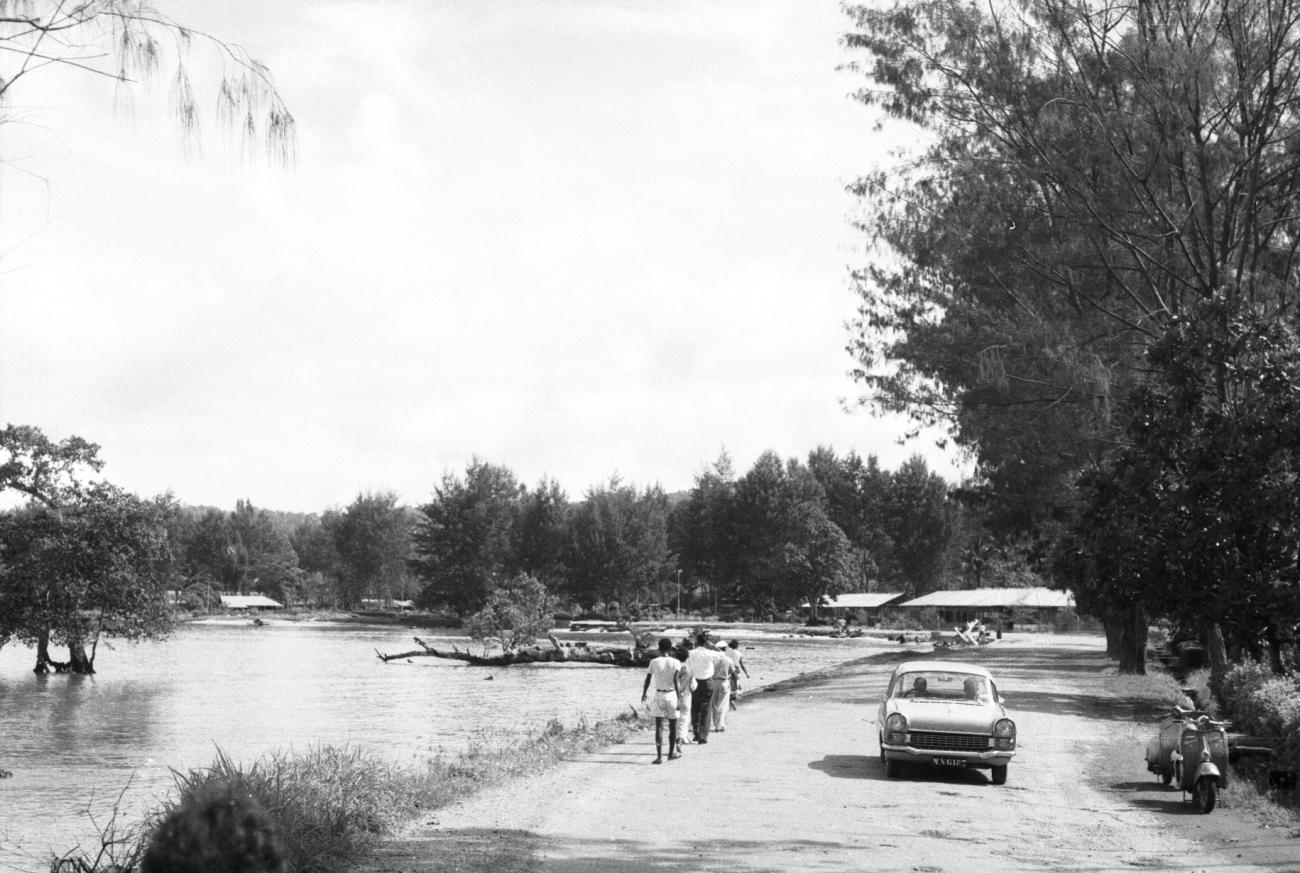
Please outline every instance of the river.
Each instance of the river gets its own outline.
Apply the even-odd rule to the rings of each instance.
[[[134,822],[171,792],[174,769],[200,768],[211,763],[218,748],[236,761],[249,763],[270,754],[327,745],[361,747],[401,763],[529,732],[556,718],[567,726],[611,717],[639,703],[642,671],[594,665],[537,665],[491,670],[428,657],[383,663],[375,655],[415,649],[410,628],[270,620],[259,628],[247,620],[186,624],[165,642],[100,646],[96,676],[35,676],[33,651],[13,644],[0,649],[0,766],[14,775],[0,781],[0,872],[48,870],[48,858],[93,841],[119,801],[122,819]],[[737,634],[751,678],[743,683],[750,689],[879,650],[880,642],[865,638],[838,640],[752,633]],[[467,638],[421,634],[437,646],[469,645]],[[591,633],[586,639],[617,644],[627,637]]]

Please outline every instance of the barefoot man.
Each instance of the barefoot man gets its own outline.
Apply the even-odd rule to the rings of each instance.
[[[661,764],[663,760],[663,724],[666,719],[669,724],[669,760],[679,758],[677,747],[678,717],[678,678],[683,666],[672,654],[673,644],[668,638],[662,638],[657,645],[661,655],[650,662],[643,686],[642,703],[646,702],[649,690],[653,681],[655,691],[653,700],[649,704],[649,711],[655,719],[655,735],[656,755],[653,764]]]

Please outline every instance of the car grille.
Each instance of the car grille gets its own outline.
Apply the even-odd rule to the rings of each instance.
[[[963,752],[984,751],[990,747],[990,740],[989,736],[967,734],[919,731],[911,731],[909,746],[920,749]]]

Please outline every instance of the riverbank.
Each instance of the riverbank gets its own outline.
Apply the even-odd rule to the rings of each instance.
[[[652,740],[647,731],[565,762],[536,777],[493,788],[423,816],[356,870],[371,873],[646,873],[697,870],[962,870],[966,873],[1057,870],[1208,869],[1245,872],[1288,869],[1300,852],[1296,823],[1264,822],[1244,790],[1230,788],[1215,814],[1195,816],[1177,791],[1167,790],[1147,774],[1140,759],[1152,718],[1176,691],[1172,683],[1117,676],[1099,638],[1067,635],[1030,640],[1014,639],[942,657],[971,658],[994,669],[1020,727],[1020,743],[1007,786],[992,786],[981,771],[917,771],[889,780],[876,755],[875,707],[891,664],[916,653],[889,651],[789,679],[744,699],[723,733],[704,746],[689,745],[682,760],[654,767]]]

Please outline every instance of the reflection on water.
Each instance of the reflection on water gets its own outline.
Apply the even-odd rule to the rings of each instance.
[[[522,733],[555,718],[568,725],[608,718],[639,704],[641,671],[592,665],[537,665],[488,670],[427,657],[383,664],[374,653],[412,650],[410,629],[284,622],[258,627],[243,621],[233,624],[196,624],[183,627],[167,642],[100,648],[97,676],[35,676],[32,651],[11,645],[0,650],[0,766],[15,775],[0,782],[0,870],[44,870],[43,860],[96,838],[91,816],[103,824],[120,798],[124,820],[136,821],[170,791],[173,771],[207,766],[219,748],[237,761],[250,762],[268,754],[323,745],[357,745],[400,762],[463,748],[478,737]],[[868,653],[869,640],[741,639],[753,687]],[[467,643],[464,638],[424,636],[437,647]]]

